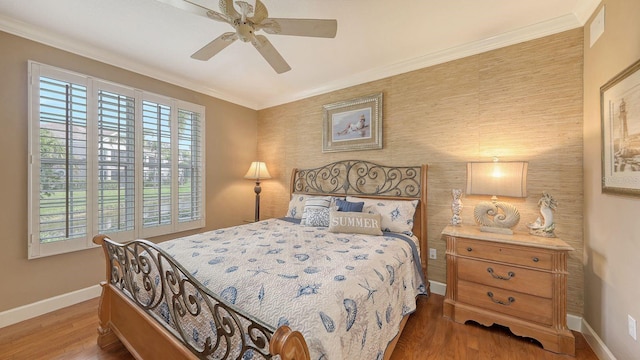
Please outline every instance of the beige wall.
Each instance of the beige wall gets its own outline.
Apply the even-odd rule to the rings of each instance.
[[[568,308],[571,313],[583,314],[582,232],[582,142],[583,105],[582,101],[583,37],[582,28],[559,34],[330,93],[259,111],[258,116],[258,154],[267,164],[274,179],[263,182],[262,208],[264,216],[281,216],[286,212],[290,171],[295,167],[311,167],[342,159],[363,159],[386,164],[405,165],[429,163],[428,221],[429,246],[437,249],[438,259],[429,261],[429,279],[445,283],[444,243],[439,234],[451,218],[451,188],[465,188],[466,161],[490,161],[494,154],[504,160],[529,160],[529,197],[512,201],[519,207],[523,219],[516,230],[526,231],[526,223],[533,222],[539,214],[537,204],[542,192],[547,191],[558,200],[559,205],[555,215],[558,236],[577,249],[569,257],[569,295]],[[384,93],[383,118],[384,146],[382,150],[322,154],[322,105],[378,92]],[[464,200],[463,222],[473,223],[472,208],[482,197],[469,197]]]
[[[0,125],[0,153],[2,157],[3,176],[1,177],[2,205],[0,209],[1,246],[0,255],[0,290],[0,312],[62,294],[96,285],[104,278],[104,261],[100,249],[93,249],[27,261],[27,60],[32,60],[78,72],[205,106],[206,110],[206,168],[207,174],[206,193],[207,229],[239,224],[243,219],[252,218],[253,204],[253,184],[241,178],[256,155],[257,121],[257,112],[252,110],[69,53],[2,32],[0,32]]]
[[[640,321],[640,226],[638,222],[640,211],[640,198],[601,193],[601,144],[600,87],[617,74],[640,58],[640,0],[604,0],[605,12],[605,31],[593,47],[589,47],[590,21],[584,27],[585,46],[584,51],[584,140],[585,251],[584,255],[585,275],[585,305],[584,318],[618,359],[638,359],[640,352],[640,343],[632,339],[627,333],[627,314]],[[638,113],[631,116],[637,121]]]

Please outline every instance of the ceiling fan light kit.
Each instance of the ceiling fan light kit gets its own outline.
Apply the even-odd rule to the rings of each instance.
[[[233,5],[234,0],[219,0],[220,13],[207,8],[207,16],[213,20],[227,23],[234,27],[235,32],[228,32],[224,33],[190,56],[195,59],[205,61],[210,59],[225,48],[238,39],[244,42],[250,42],[279,75],[292,69],[271,43],[264,35],[255,35],[256,31],[262,30],[269,34],[329,38],[335,38],[337,30],[337,21],[328,19],[302,19],[280,18],[269,18],[267,9],[260,0],[255,0],[255,7],[245,1],[235,1],[240,11],[239,13]]]

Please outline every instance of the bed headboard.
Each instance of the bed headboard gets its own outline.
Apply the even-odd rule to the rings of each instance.
[[[342,160],[311,169],[293,169],[290,185],[290,194],[297,193],[342,196],[348,195],[369,198],[419,200],[414,219],[413,232],[419,239],[422,264],[425,277],[427,273],[427,175],[428,165],[410,166],[403,167],[393,166],[386,166],[362,160]]]

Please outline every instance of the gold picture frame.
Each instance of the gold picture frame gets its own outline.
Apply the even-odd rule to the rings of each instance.
[[[323,106],[323,152],[331,152],[382,149],[382,109],[383,93],[378,93],[349,100],[334,103]]]
[[[640,196],[640,70],[640,59],[606,83],[600,89],[601,100],[602,138],[602,192]]]

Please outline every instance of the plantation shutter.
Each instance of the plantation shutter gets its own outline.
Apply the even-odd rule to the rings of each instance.
[[[171,136],[171,107],[145,99],[142,103],[143,169],[142,222],[143,228],[155,227],[163,225],[172,225],[172,159]]]
[[[38,63],[29,60],[28,182],[30,190],[28,194],[28,259],[93,248],[92,236],[102,233],[117,241],[126,241],[139,237],[152,237],[205,227],[204,106],[194,104]]]
[[[204,216],[203,201],[204,200],[202,175],[203,163],[202,145],[200,142],[202,138],[202,133],[201,114],[194,111],[178,109],[178,180],[179,184],[178,205],[178,219],[179,223],[201,220]]]
[[[39,115],[38,160],[40,193],[39,198],[39,221],[37,234],[39,243],[49,243],[78,238],[85,238],[87,233],[87,87],[70,81],[65,81],[42,76],[34,81],[39,81]]]
[[[134,230],[135,223],[135,98],[109,91],[98,90],[98,166],[97,199],[98,233],[110,233]]]

